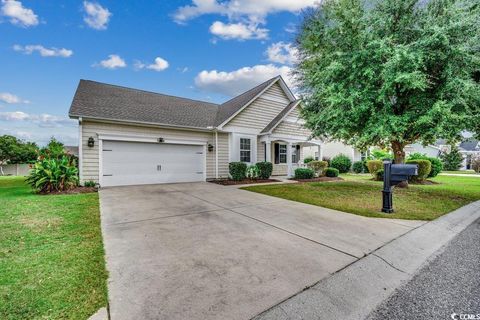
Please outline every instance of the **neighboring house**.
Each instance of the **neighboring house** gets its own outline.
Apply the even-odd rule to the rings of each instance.
[[[459,152],[463,155],[464,159],[463,163],[462,164],[462,169],[471,169],[471,163],[472,159],[476,157],[480,157],[480,141],[477,140],[472,138],[470,138],[461,142],[458,147],[459,147]]]
[[[77,146],[64,146],[64,151],[68,153],[77,157],[79,156],[79,147]]]
[[[229,162],[240,161],[251,164],[261,161],[271,161],[274,165],[273,175],[292,175],[295,167],[303,163],[303,149],[307,146],[315,146],[320,150],[320,141],[310,139],[310,131],[305,129],[299,115],[301,104],[294,96],[282,78],[277,76],[222,104],[216,104],[84,80],[80,81],[68,115],[79,121],[79,168],[81,181],[94,181],[103,186],[202,181],[219,178],[227,178]]]
[[[419,143],[414,143],[416,144],[411,144],[406,146],[405,148],[405,152],[407,157],[411,154],[415,153],[419,153],[424,154],[430,157],[439,157],[442,151],[443,150],[444,150],[442,145],[431,145],[423,146],[423,145]]]
[[[304,155],[306,157],[308,156],[314,158],[315,160],[330,159],[338,155],[342,154],[348,156],[352,161],[352,162],[364,160],[365,156],[361,151],[349,145],[343,143],[339,141],[330,141],[326,142],[322,142],[321,150],[317,150],[317,148],[307,147],[305,148]]]

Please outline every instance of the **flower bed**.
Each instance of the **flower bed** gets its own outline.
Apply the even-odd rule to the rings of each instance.
[[[282,182],[281,181],[274,179],[246,179],[235,181],[237,180],[225,179],[221,179],[217,180],[212,180],[208,182],[219,184],[225,186],[232,185],[252,184],[261,183]]]

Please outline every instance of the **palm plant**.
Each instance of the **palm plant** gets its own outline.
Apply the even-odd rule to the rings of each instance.
[[[71,189],[77,186],[79,181],[78,174],[78,170],[76,166],[68,156],[63,156],[57,159],[53,158],[44,158],[42,157],[33,165],[29,175],[25,181],[32,186],[32,188],[41,193],[48,193],[56,191],[63,191]]]

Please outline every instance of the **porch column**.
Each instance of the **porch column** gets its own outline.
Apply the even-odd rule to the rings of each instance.
[[[288,177],[292,177],[293,176],[292,159],[292,144],[293,143],[289,142],[287,144],[287,175]]]
[[[322,149],[321,145],[317,145],[318,151],[318,160],[321,161],[322,161],[323,158]]]
[[[271,151],[272,153],[271,146],[271,142],[269,141],[265,141],[265,152],[266,158],[265,156],[266,162],[272,162],[271,159]]]

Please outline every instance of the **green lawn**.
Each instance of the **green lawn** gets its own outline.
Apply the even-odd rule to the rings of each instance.
[[[84,194],[44,196],[33,194],[30,188],[23,182],[24,178],[12,177],[0,177],[0,319],[85,319],[107,304],[106,272],[100,226],[98,197],[96,193]]]
[[[287,199],[334,209],[364,216],[421,220],[432,220],[469,203],[480,199],[480,179],[474,177],[438,176],[432,180],[440,184],[430,185],[410,185],[408,189],[395,188],[393,197],[395,214],[385,214],[380,212],[382,205],[382,182],[370,181],[371,175],[356,175],[350,174],[342,176],[346,181],[272,185],[244,187],[242,189]]]

